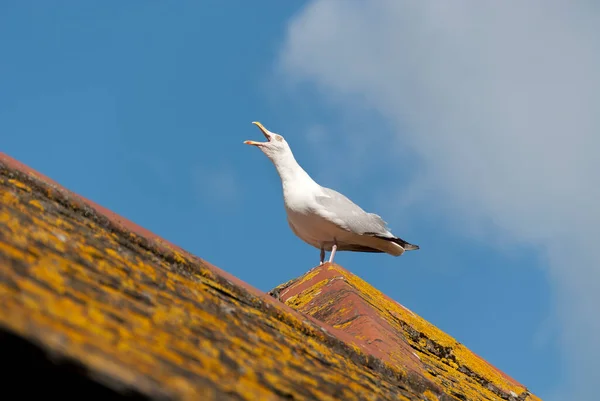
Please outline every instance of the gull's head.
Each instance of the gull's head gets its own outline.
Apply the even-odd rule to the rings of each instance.
[[[246,144],[256,146],[268,157],[274,162],[276,163],[291,154],[291,150],[285,139],[280,135],[267,130],[260,122],[253,122],[261,131],[266,138],[266,142],[260,142],[248,140],[243,142]]]

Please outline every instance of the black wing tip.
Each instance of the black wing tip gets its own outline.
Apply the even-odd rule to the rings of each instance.
[[[413,250],[419,250],[420,246],[413,244],[410,243],[398,237],[388,237],[373,233],[365,233],[365,235],[371,235],[378,238],[393,242],[401,246],[406,250],[404,251]]]
[[[402,247],[406,249],[404,250],[418,250],[421,248],[418,245],[410,244],[407,243],[407,244]]]
[[[393,239],[390,239],[397,244],[401,246],[405,249],[405,251],[413,250],[417,250],[421,248],[418,245],[414,244],[412,244],[400,238],[397,237]]]

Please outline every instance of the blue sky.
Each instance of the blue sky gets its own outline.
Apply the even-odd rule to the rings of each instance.
[[[265,291],[309,270],[318,262],[319,252],[297,239],[288,228],[282,203],[280,182],[272,165],[260,151],[241,142],[262,137],[251,122],[256,120],[287,138],[300,164],[321,184],[339,190],[366,209],[383,215],[395,234],[422,247],[399,258],[378,254],[338,253],[335,261],[447,332],[544,399],[560,399],[572,385],[569,372],[579,361],[566,361],[568,341],[576,340],[579,333],[562,330],[568,323],[561,311],[563,292],[561,270],[543,234],[562,225],[547,214],[548,228],[531,234],[527,228],[539,223],[513,217],[535,215],[537,197],[522,200],[535,206],[523,210],[492,192],[473,191],[471,187],[485,188],[494,177],[505,177],[516,156],[495,159],[507,143],[482,129],[481,138],[427,137],[427,131],[448,126],[462,132],[458,119],[493,119],[507,102],[503,98],[481,111],[476,100],[468,111],[445,106],[443,87],[452,89],[450,79],[464,76],[462,63],[434,71],[440,61],[417,51],[424,43],[406,41],[406,48],[396,49],[394,35],[419,36],[422,24],[435,24],[426,11],[412,5],[393,12],[418,15],[404,31],[395,32],[394,13],[383,13],[390,2],[365,11],[355,2],[140,1],[118,2],[86,1],[12,2],[0,4],[0,114],[1,150],[74,190]],[[441,44],[439,54],[461,56],[459,49],[444,45],[449,38],[429,39]],[[477,77],[495,77],[483,63],[470,65]],[[488,164],[496,165],[496,175],[451,174],[458,171],[485,171]],[[414,96],[416,103],[394,95],[404,90]],[[378,28],[366,36],[359,30],[373,25],[376,18]],[[479,18],[458,8],[451,16]],[[539,180],[534,176],[522,188],[535,188]],[[464,99],[479,95],[465,87],[464,93]],[[399,91],[386,89],[401,83]],[[453,68],[460,73],[445,77]],[[463,25],[448,27],[460,32]]]

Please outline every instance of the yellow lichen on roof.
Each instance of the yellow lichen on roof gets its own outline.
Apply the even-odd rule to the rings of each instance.
[[[161,253],[143,237],[115,229],[104,219],[71,197],[64,196],[52,188],[0,165],[3,178],[0,183],[0,329],[13,332],[54,352],[81,362],[93,372],[150,395],[164,394],[182,399],[228,399],[265,400],[288,398],[299,400],[328,400],[429,399],[431,394],[442,394],[426,381],[411,380],[359,351],[357,344],[345,343],[283,305],[268,302],[229,282],[201,262],[179,252]]]
[[[419,338],[410,335],[406,336],[420,352],[421,358],[444,369],[440,364],[441,362],[454,368],[446,372],[445,379],[448,379],[448,373],[451,375],[455,374],[460,381],[465,378],[464,374],[458,371],[459,366],[468,369],[476,375],[484,378],[506,392],[513,392],[518,394],[523,391],[523,387],[513,383],[497,370],[465,347],[452,337],[424,319],[409,311],[401,305],[391,300],[382,293],[355,275],[347,275],[348,282],[366,296],[366,299],[380,311],[382,317],[399,330],[407,331],[396,319],[399,315],[401,321],[407,324],[413,329],[419,332]],[[447,349],[447,356],[442,359],[435,357],[429,352],[423,350],[422,344],[430,341]],[[435,375],[432,380],[439,381],[445,378]]]
[[[360,333],[365,330],[366,313],[371,313],[376,319],[370,324],[374,330],[381,330],[378,319],[383,319],[394,333],[395,341],[406,342],[421,361],[424,375],[444,389],[449,394],[470,400],[489,400],[516,399],[520,394],[528,400],[540,400],[534,395],[529,393],[526,388],[508,377],[472,352],[449,335],[385,295],[355,275],[336,265],[326,265],[312,272],[310,278],[301,277],[279,291],[288,295],[283,300],[293,308],[316,317],[342,330],[352,333],[359,340],[366,340],[366,336]],[[354,311],[354,316],[340,322],[340,316],[344,315],[349,307],[357,307],[355,300],[348,306],[347,301],[350,292],[354,293],[368,306]],[[332,289],[332,285],[342,279],[347,285],[336,290]],[[392,348],[389,352],[390,360],[398,360]],[[427,394],[428,399],[433,395]]]

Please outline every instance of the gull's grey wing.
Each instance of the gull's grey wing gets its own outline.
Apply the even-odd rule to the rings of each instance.
[[[387,227],[386,223],[381,217],[376,214],[367,212],[354,203],[345,196],[338,192],[328,188],[322,187],[324,195],[317,196],[317,202],[321,208],[314,211],[322,217],[348,231],[358,234],[363,235],[363,234],[388,237],[392,235]]]

